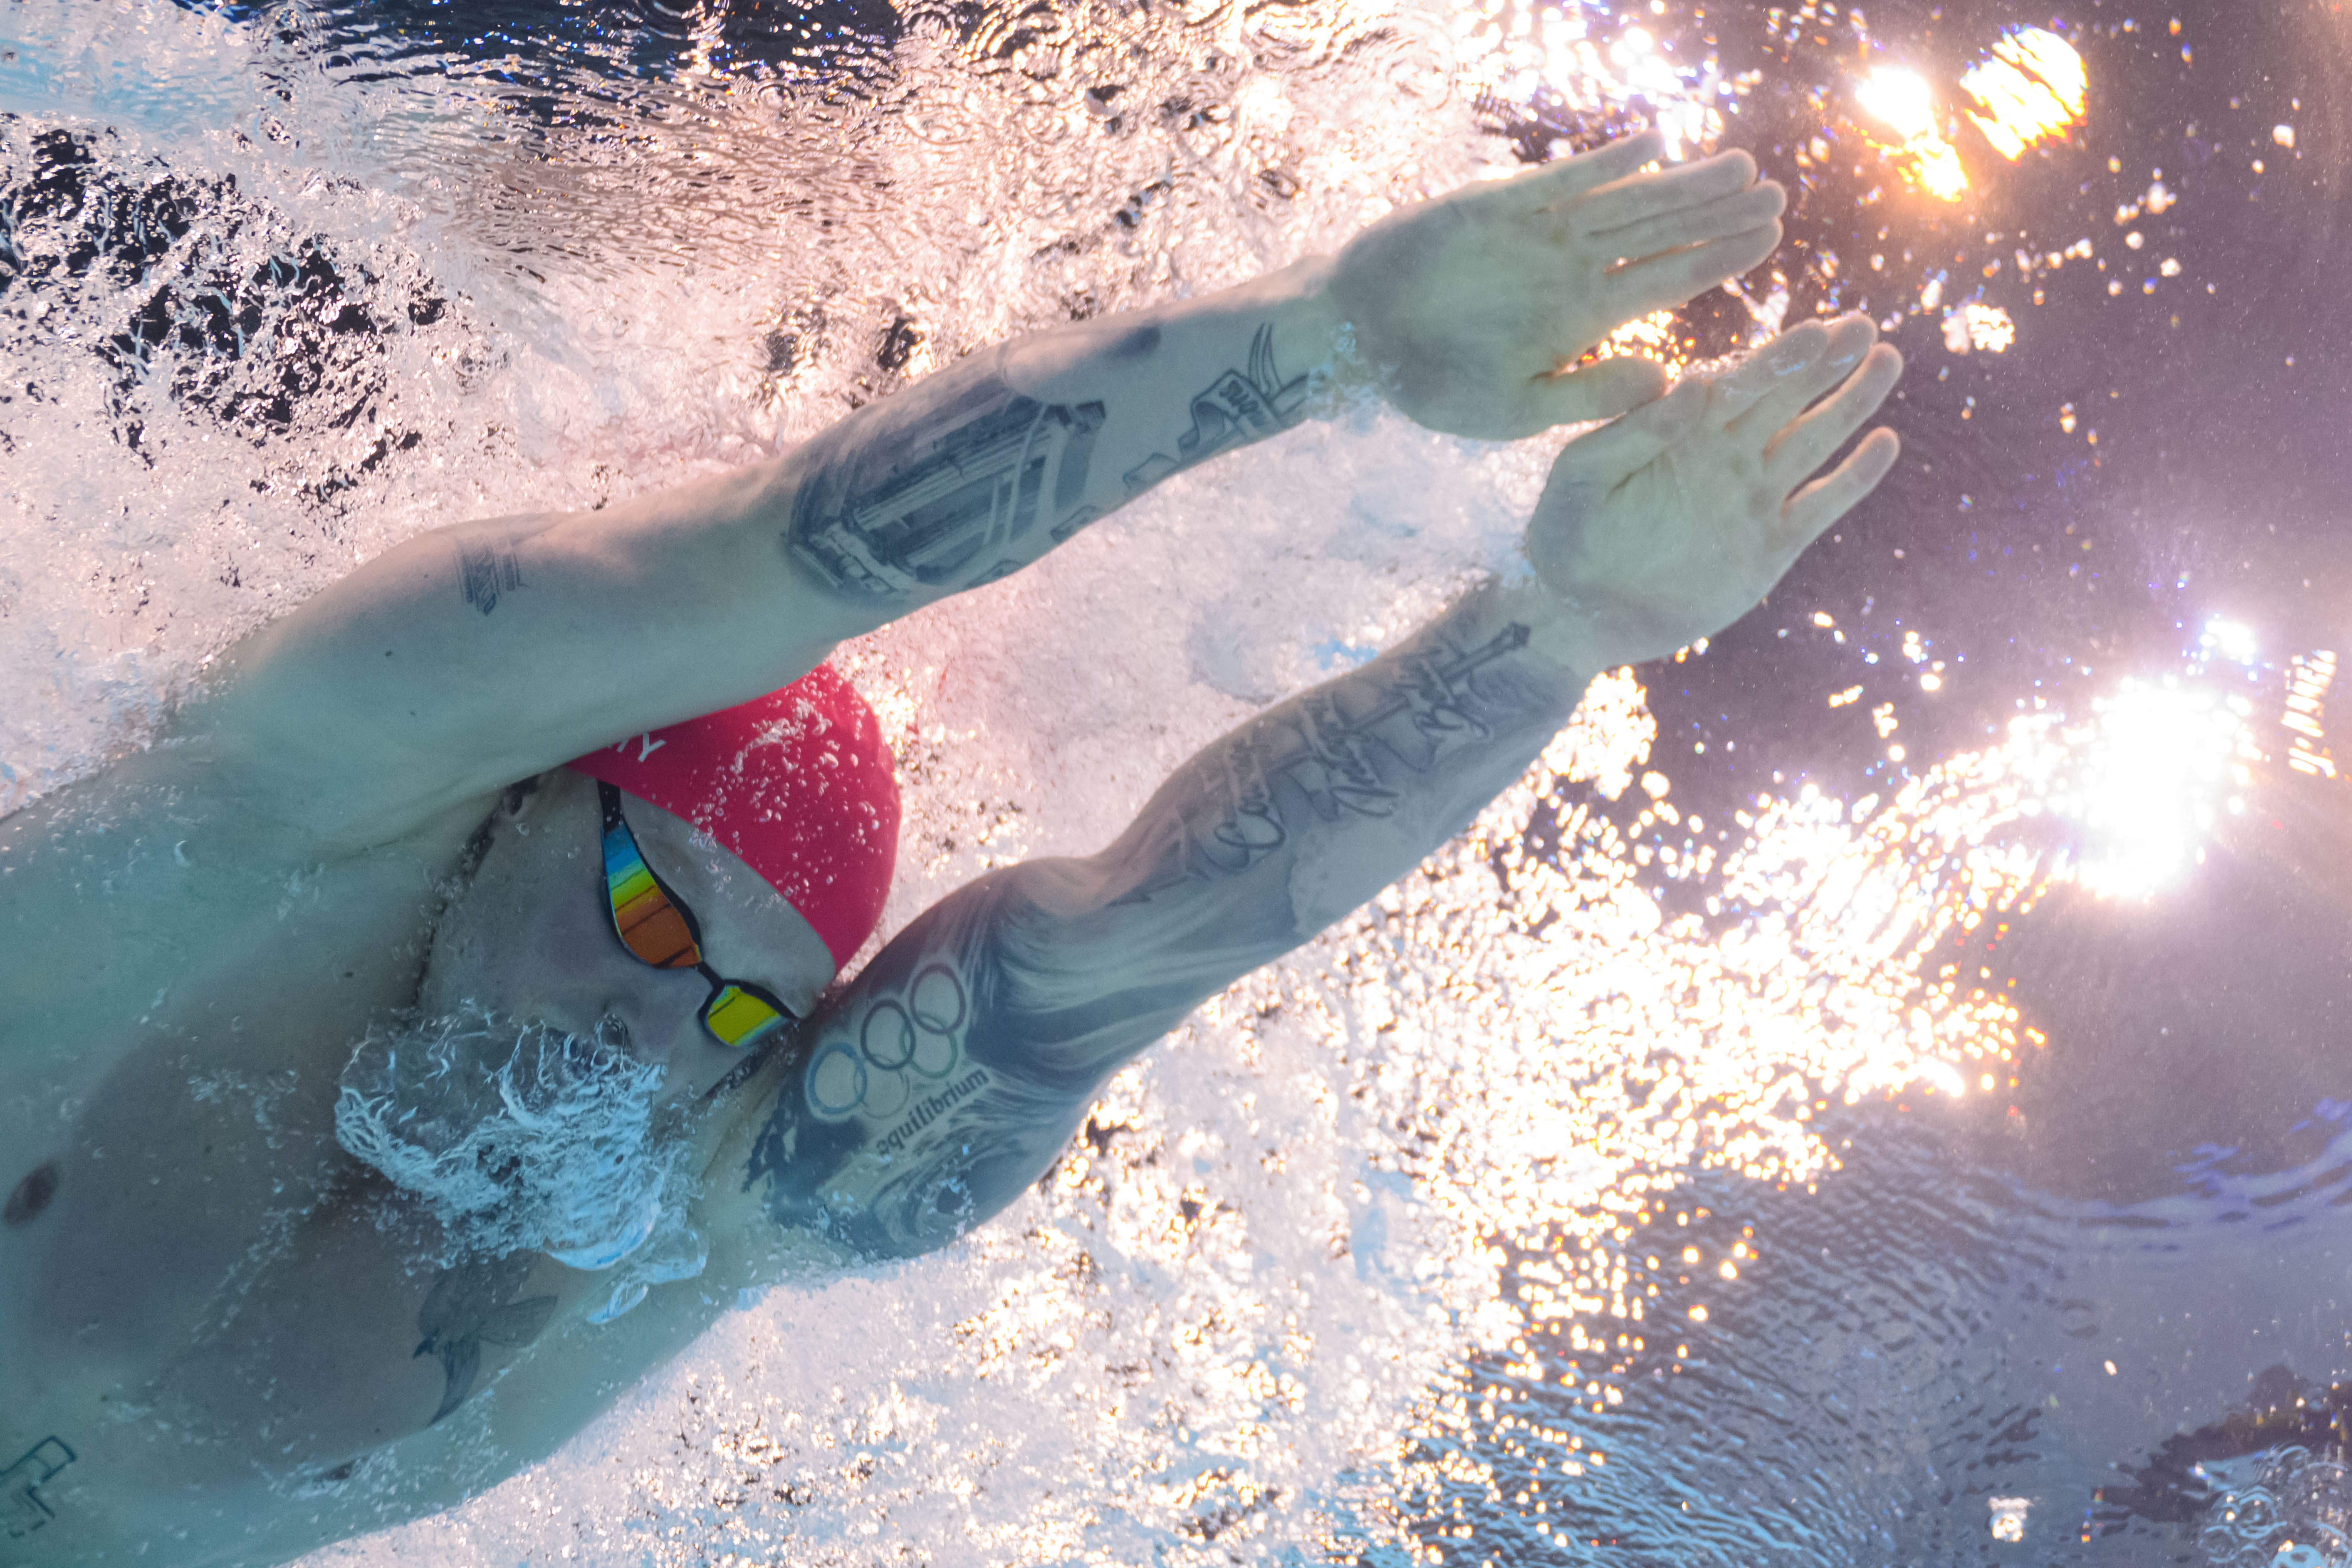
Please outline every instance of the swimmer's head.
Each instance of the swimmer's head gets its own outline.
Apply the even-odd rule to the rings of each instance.
[[[623,741],[574,760],[569,766],[692,823],[768,881],[823,938],[837,966],[851,957],[878,921],[894,864],[899,810],[893,762],[872,711],[839,675],[822,665],[798,681],[745,704]]]
[[[667,1067],[674,1092],[700,1092],[741,1062],[743,1054],[714,1041],[698,1019],[710,987],[696,971],[653,969],[625,950],[613,930],[604,873],[599,781],[618,785],[627,824],[646,863],[698,921],[706,962],[721,975],[757,984],[803,1017],[877,921],[895,856],[898,804],[889,760],[871,712],[838,678],[825,670],[751,704],[639,737],[544,775],[514,795],[491,828],[473,876],[437,929],[419,1002],[428,1016],[475,1006],[583,1037],[623,1043],[632,1056]]]

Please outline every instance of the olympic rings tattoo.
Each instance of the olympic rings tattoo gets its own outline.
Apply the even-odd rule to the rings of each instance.
[[[835,1036],[816,1050],[804,1072],[804,1092],[808,1103],[820,1118],[837,1121],[856,1114],[883,1119],[897,1114],[925,1084],[946,1079],[964,1058],[959,1035],[969,1016],[969,1001],[961,980],[951,966],[937,963],[919,971],[901,999],[884,995],[870,1004],[858,1022],[855,1040]]]

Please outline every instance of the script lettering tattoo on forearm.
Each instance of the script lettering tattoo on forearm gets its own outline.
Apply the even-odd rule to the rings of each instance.
[[[517,553],[510,546],[485,542],[457,544],[461,593],[466,602],[487,617],[497,608],[502,595],[525,587]]]
[[[1386,818],[1400,811],[1440,763],[1490,740],[1496,723],[1523,719],[1525,704],[1479,675],[1527,647],[1528,627],[1511,622],[1472,647],[1437,639],[1433,645],[1406,649],[1291,701],[1225,742],[1195,764],[1207,770],[1205,792],[1171,803],[1174,808],[1154,824],[1156,869],[1118,901],[1147,901],[1181,884],[1239,874],[1290,845],[1301,818],[1329,825],[1347,817]]]
[[[58,1436],[51,1436],[36,1444],[0,1474],[0,1520],[9,1539],[21,1539],[50,1522],[56,1515],[37,1490],[77,1459],[74,1450]]]
[[[1013,393],[992,374],[936,408],[922,403],[919,389],[877,409],[873,418],[845,427],[800,492],[785,541],[792,556],[835,589],[865,597],[892,599],[941,587],[976,585],[1009,574],[1096,517],[1084,499],[1093,446],[1106,416],[1103,404],[1049,405]]]
[[[437,1423],[462,1404],[477,1381],[483,1343],[515,1348],[529,1344],[543,1331],[558,1302],[554,1295],[541,1295],[511,1301],[508,1300],[527,1279],[532,1266],[530,1255],[519,1253],[498,1258],[475,1258],[441,1271],[417,1318],[422,1339],[414,1355],[437,1354],[445,1371],[444,1396],[429,1425]]]
[[[823,1237],[867,1256],[905,1256],[946,1244],[1004,1205],[1048,1168],[1108,1073],[1237,976],[1294,948],[1441,846],[1522,772],[1573,711],[1583,680],[1537,648],[1511,598],[1482,588],[1393,651],[1254,721],[1179,769],[1116,844],[1087,859],[1039,860],[988,873],[910,922],[765,1078],[774,1097],[745,1167],[744,1191],[761,1184],[767,1213],[782,1226]]]
[[[1254,336],[1247,370],[1229,369],[1191,400],[1192,427],[1179,437],[1174,456],[1158,451],[1122,477],[1130,492],[1140,492],[1166,478],[1234,447],[1286,430],[1303,420],[1311,378],[1304,374],[1284,381],[1277,371],[1273,353],[1274,328],[1263,324]]]

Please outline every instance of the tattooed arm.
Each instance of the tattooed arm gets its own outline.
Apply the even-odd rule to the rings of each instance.
[[[814,1026],[808,1048],[774,1066],[759,1096],[763,1124],[741,1165],[749,1200],[788,1232],[816,1232],[856,1254],[899,1257],[943,1245],[1003,1206],[1049,1165],[1108,1074],[1234,978],[1298,945],[1418,862],[1519,774],[1573,710],[1584,680],[1538,643],[1524,590],[1476,591],[1397,650],[1270,710],[1179,769],[1118,843],[1087,860],[1037,860],[986,875],[940,902],[903,931]]]
[[[1044,332],[982,351],[861,410],[777,460],[589,512],[501,518],[433,531],[384,553],[223,658],[204,700],[181,713],[178,739],[210,744],[249,799],[277,794],[278,821],[328,837],[375,844],[603,742],[746,700],[803,673],[831,647],[940,597],[1003,577],[1172,473],[1295,425],[1311,411],[1317,386],[1357,377],[1432,427],[1498,437],[1622,411],[1659,391],[1656,368],[1624,359],[1574,371],[1576,356],[1622,321],[1697,292],[1769,254],[1782,198],[1743,153],[1645,174],[1661,143],[1647,136],[1398,211],[1341,250],[1225,292]]]
[[[1314,382],[1365,379],[1419,423],[1459,434],[1509,439],[1559,424],[1611,416],[1658,395],[1663,373],[1646,360],[1617,359],[1577,371],[1575,358],[1620,322],[1684,299],[1762,259],[1777,241],[1782,195],[1738,152],[1653,176],[1635,174],[1663,145],[1649,133],[1528,174],[1406,208],[1364,232],[1331,260],[1313,259],[1220,296],[1029,337],[835,428],[806,448],[787,534],[793,557],[836,595],[869,610],[901,606],[1005,575],[1169,475],[1292,426],[1307,416]]]
[[[1876,432],[1828,476],[1799,490],[1891,390],[1901,363],[1860,318],[1798,328],[1724,376],[1690,376],[1671,395],[1567,447],[1528,531],[1529,581],[1485,585],[1370,664],[1271,709],[1180,768],[1115,844],[1087,859],[1035,861],[982,877],[909,924],[812,1027],[805,1045],[765,1068],[739,1152],[745,1204],[772,1224],[867,1255],[904,1255],[943,1244],[1008,1203],[1047,1166],[1108,1074],[1232,980],[1299,945],[1419,863],[1522,773],[1569,717],[1591,673],[1669,651],[1744,614],[1817,534],[1867,493],[1893,463],[1895,438]]]

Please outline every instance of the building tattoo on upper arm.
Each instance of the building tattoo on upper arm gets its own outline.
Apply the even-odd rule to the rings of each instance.
[[[73,1449],[58,1437],[51,1435],[35,1445],[0,1474],[0,1522],[4,1522],[8,1538],[20,1539],[48,1523],[56,1515],[37,1489],[78,1458]]]
[[[502,595],[524,587],[519,559],[511,546],[485,542],[457,544],[461,592],[467,603],[487,616],[495,610]]]
[[[1094,521],[1107,508],[1088,496],[1090,464],[1108,414],[1102,402],[1052,405],[1014,393],[992,374],[934,407],[914,390],[899,408],[887,404],[841,439],[846,449],[824,459],[802,489],[785,540],[790,554],[835,589],[873,598],[906,597],[928,589],[976,586],[1006,576]],[[1233,447],[1285,430],[1302,419],[1310,377],[1282,378],[1274,361],[1272,326],[1255,331],[1246,369],[1228,369],[1190,399],[1192,426],[1177,438],[1174,453],[1156,452],[1122,476],[1129,496]]]
[[[1311,379],[1305,374],[1284,381],[1276,369],[1273,353],[1274,328],[1266,323],[1255,333],[1247,371],[1229,369],[1192,399],[1192,426],[1179,437],[1175,455],[1157,452],[1122,477],[1130,492],[1139,492],[1172,474],[1200,463],[1230,447],[1270,436],[1297,425],[1302,418]]]
[[[1054,543],[1067,538],[1098,515],[1084,500],[1092,447],[1106,417],[1103,404],[1047,405],[1012,393],[992,377],[929,422],[957,421],[905,463],[887,421],[811,479],[803,490],[786,538],[792,554],[832,586],[864,596],[889,598],[949,585],[976,585],[1011,574],[1044,550],[1031,537],[1044,516]]]

